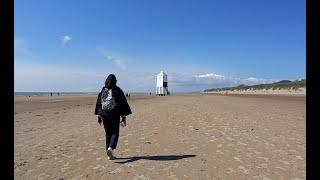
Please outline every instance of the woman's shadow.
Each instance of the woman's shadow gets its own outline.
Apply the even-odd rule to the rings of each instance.
[[[136,156],[124,158],[116,158],[116,160],[121,160],[119,159],[127,160],[125,161],[116,162],[114,163],[118,163],[122,164],[136,161],[142,159],[151,160],[166,161],[175,160],[179,160],[185,158],[195,157],[197,155],[160,155],[156,156]]]

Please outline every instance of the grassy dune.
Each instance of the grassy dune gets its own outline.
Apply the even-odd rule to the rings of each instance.
[[[204,92],[218,91],[222,91],[245,90],[260,90],[265,89],[270,90],[268,89],[277,90],[285,89],[288,90],[296,90],[300,88],[305,88],[306,86],[306,80],[304,79],[302,80],[296,80],[294,81],[284,80],[277,82],[268,84],[264,84],[252,85],[251,86],[242,84],[238,86],[234,87],[216,88],[209,89],[205,89]]]

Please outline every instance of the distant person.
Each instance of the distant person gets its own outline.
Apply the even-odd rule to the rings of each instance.
[[[101,126],[102,121],[104,126],[106,139],[106,150],[109,161],[115,159],[113,151],[117,146],[119,135],[119,125],[126,126],[126,116],[132,113],[129,105],[123,92],[121,88],[116,85],[117,80],[114,74],[110,74],[105,81],[105,85],[102,89],[98,96],[95,109],[95,115],[98,115],[98,122]],[[121,116],[121,121],[119,120]]]
[[[51,91],[50,95],[51,97],[53,93]]]

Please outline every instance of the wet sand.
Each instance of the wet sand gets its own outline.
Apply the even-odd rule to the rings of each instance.
[[[118,159],[111,161],[106,159],[104,129],[97,122],[97,117],[93,114],[96,101],[96,95],[80,95],[25,97],[16,97],[14,112],[14,179],[141,179],[277,179],[291,180],[306,179],[306,110],[305,97],[233,96],[190,94],[175,94],[170,96],[160,97],[152,95],[132,94],[128,101],[134,113],[127,118],[128,126],[120,129],[120,136],[118,146],[115,154]]]

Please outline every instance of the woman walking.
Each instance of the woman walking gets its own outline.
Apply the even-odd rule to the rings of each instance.
[[[114,74],[110,74],[105,81],[105,85],[102,89],[98,96],[95,109],[95,115],[98,115],[98,122],[99,124],[103,123],[105,131],[106,141],[106,148],[108,159],[112,160],[116,158],[115,157],[113,151],[117,146],[119,135],[119,127],[120,123],[122,123],[125,127],[126,123],[126,116],[132,113],[130,107],[122,90],[116,84],[117,80]],[[120,121],[121,116],[121,122]]]

